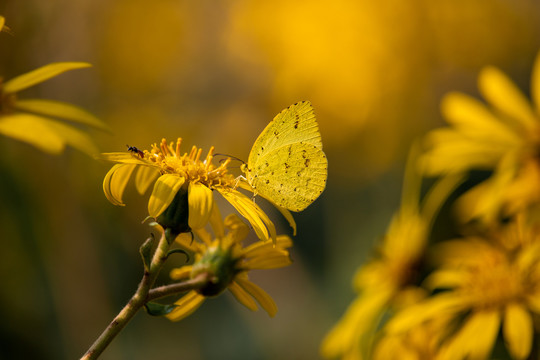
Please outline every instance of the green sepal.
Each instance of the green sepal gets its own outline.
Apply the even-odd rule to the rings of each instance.
[[[148,314],[152,316],[164,316],[168,314],[174,310],[177,306],[178,305],[172,304],[162,304],[154,302],[147,302],[145,305],[145,309]]]
[[[172,249],[167,253],[167,257],[168,257],[172,254],[177,253],[181,253],[185,255],[186,257],[186,263],[189,262],[190,258],[188,253],[185,250],[181,249]]]
[[[188,195],[188,183],[186,182],[177,192],[174,198],[165,211],[158,216],[156,220],[165,230],[165,235],[169,244],[173,242],[178,235],[184,232],[190,232],[191,230],[188,223],[189,216]]]
[[[143,262],[145,270],[149,271],[153,253],[152,248],[153,250],[153,245],[155,240],[153,236],[151,237],[150,237],[143,243],[139,249]]]

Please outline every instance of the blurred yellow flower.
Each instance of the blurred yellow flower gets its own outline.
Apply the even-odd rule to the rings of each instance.
[[[452,93],[443,98],[442,111],[452,127],[434,130],[427,137],[429,149],[423,157],[423,166],[427,175],[435,175],[465,172],[476,169],[493,171],[493,175],[466,195],[461,202],[460,213],[466,221],[472,218],[494,219],[499,215],[510,215],[531,204],[540,201],[540,164],[538,160],[540,145],[540,52],[535,62],[531,83],[531,91],[534,105],[534,109],[518,88],[499,70],[493,67],[483,69],[479,77],[479,87],[481,92],[491,106],[487,106],[473,98],[461,93]]]
[[[38,99],[19,99],[16,93],[71,70],[92,66],[90,64],[81,62],[62,62],[49,64],[5,82],[0,79],[0,133],[4,135],[30,144],[45,152],[53,154],[58,154],[63,151],[67,144],[90,155],[97,153],[98,149],[88,134],[73,125],[84,125],[108,131],[108,127],[93,115],[73,105],[58,101]],[[73,123],[68,125],[65,121]]]
[[[426,284],[435,290],[441,290],[436,295],[405,309],[394,317],[387,326],[388,331],[395,334],[411,329],[425,322],[444,316],[452,319],[453,327],[446,327],[438,358],[443,359],[488,359],[501,328],[507,349],[514,359],[525,359],[531,352],[534,333],[533,318],[540,314],[540,227],[519,218],[503,229],[487,237],[471,236],[463,239],[449,241],[440,245],[435,253],[439,261],[439,268],[427,278]]]
[[[227,288],[241,304],[254,311],[258,310],[257,302],[272,317],[277,313],[277,307],[272,298],[262,289],[248,279],[248,271],[256,269],[271,269],[285,267],[292,263],[287,249],[293,245],[289,236],[279,235],[275,245],[269,242],[258,241],[245,247],[241,244],[249,232],[249,228],[233,213],[225,218],[224,222],[214,222],[213,226],[215,239],[213,240],[211,234],[203,229],[194,230],[202,242],[195,241],[187,234],[180,235],[176,240],[181,246],[195,253],[195,264],[171,270],[171,278],[178,280],[193,278],[205,272],[210,278],[209,284],[201,289],[189,292],[175,303],[176,308],[166,316],[171,320],[177,321],[186,317],[196,310],[207,297],[217,296]],[[228,230],[225,234],[224,228]]]
[[[384,331],[384,328],[379,332],[374,346],[372,359],[376,360],[389,360],[393,359],[400,360],[408,360],[435,359],[438,352],[438,346],[444,333],[441,329],[447,327],[450,319],[442,315],[419,325],[405,332],[397,333],[388,333]],[[412,296],[404,297],[404,301],[394,307],[396,311],[405,307],[410,306],[422,300],[427,296],[427,292],[423,289],[418,288],[416,292],[410,292]]]
[[[235,189],[238,182],[236,178],[228,172],[227,167],[231,160],[227,158],[216,167],[213,163],[213,146],[205,158],[201,159],[202,149],[198,149],[194,146],[189,153],[180,154],[181,141],[180,137],[175,144],[168,144],[164,138],[159,145],[154,144],[151,151],[130,148],[132,153],[123,152],[107,153],[101,154],[103,159],[118,163],[111,168],[104,178],[103,187],[105,195],[111,203],[123,206],[122,196],[129,179],[134,175],[136,188],[140,194],[144,194],[150,185],[155,184],[149,200],[148,207],[149,215],[157,219],[165,227],[170,226],[159,219],[166,211],[170,213],[170,206],[177,197],[184,195],[185,204],[175,208],[183,214],[175,213],[179,216],[184,217],[183,226],[177,229],[176,234],[204,227],[212,214],[215,205],[212,190],[215,190],[234,206],[237,211],[249,221],[260,240],[276,239],[276,232],[274,224],[258,205],[254,203],[252,199]],[[294,223],[291,216],[289,220],[294,229]]]
[[[419,276],[430,229],[435,216],[443,202],[458,183],[459,177],[448,177],[437,183],[425,197],[421,205],[419,205],[421,181],[413,166],[415,157],[411,156],[408,163],[403,190],[402,206],[391,222],[381,245],[377,252],[378,257],[360,268],[355,275],[353,282],[355,290],[359,295],[349,307],[341,320],[327,335],[321,345],[321,356],[328,358],[361,359],[366,358],[370,350],[374,332],[385,310],[394,306],[405,298],[418,291]]]

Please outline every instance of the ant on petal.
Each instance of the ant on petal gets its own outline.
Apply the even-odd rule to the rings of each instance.
[[[136,154],[141,157],[139,158],[144,158],[144,152],[137,148],[138,147],[126,145],[128,149],[128,151],[134,154]]]

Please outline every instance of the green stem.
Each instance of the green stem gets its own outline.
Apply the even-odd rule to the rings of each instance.
[[[97,359],[104,350],[133,317],[137,312],[148,300],[148,294],[156,279],[158,274],[167,258],[167,253],[170,246],[164,233],[162,236],[152,258],[149,268],[145,272],[136,292],[126,305],[107,327],[103,332],[83,356],[80,360],[86,360]]]
[[[157,299],[184,292],[192,290],[200,289],[210,281],[208,273],[201,273],[192,279],[168,285],[157,287],[150,290],[147,297],[147,301],[151,301]]]

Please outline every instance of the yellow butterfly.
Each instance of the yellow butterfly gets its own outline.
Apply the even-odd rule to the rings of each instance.
[[[256,140],[250,152],[247,164],[242,167],[248,182],[255,195],[259,194],[280,206],[293,211],[302,211],[320,196],[326,185],[327,175],[327,158],[322,149],[321,135],[319,131],[312,106],[307,100],[290,106],[282,111],[269,123]]]

